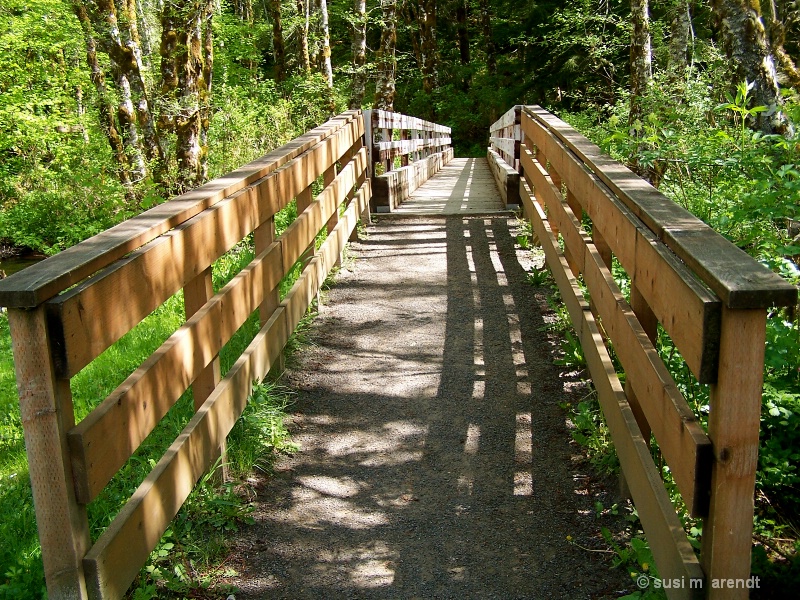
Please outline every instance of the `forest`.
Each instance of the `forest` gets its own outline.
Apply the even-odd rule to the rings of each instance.
[[[344,110],[375,107],[398,111],[451,126],[456,156],[484,156],[490,124],[514,104],[539,104],[562,118],[749,254],[797,286],[800,279],[800,3],[792,0],[667,0],[580,0],[515,2],[491,0],[1,0],[0,19],[0,275],[63,250],[134,215],[262,155]],[[752,567],[779,595],[800,584],[800,322],[796,308],[769,313]],[[10,517],[0,522],[0,598],[43,598],[42,570],[26,468],[6,317],[0,314],[0,512]],[[208,583],[213,556],[183,556],[187,569],[170,573],[160,567],[186,540],[178,541],[180,527],[191,540],[193,516],[177,523],[143,575],[133,598],[150,598],[167,588],[180,597]],[[599,469],[616,469],[598,406],[587,401],[574,409],[580,437]],[[666,339],[659,349],[674,371],[687,373],[678,383],[701,417],[708,412],[708,393],[683,366]],[[247,521],[244,509],[233,508],[232,491],[207,491],[214,512],[200,520],[223,529]],[[91,516],[92,527],[102,527],[123,495],[112,490]],[[623,569],[641,567],[640,543],[614,545]],[[85,374],[77,398],[103,388],[102,373]],[[702,535],[701,524],[685,516],[684,524],[695,540]],[[256,433],[265,421],[252,417]],[[285,443],[271,437],[270,450]],[[179,319],[180,308],[164,320]]]

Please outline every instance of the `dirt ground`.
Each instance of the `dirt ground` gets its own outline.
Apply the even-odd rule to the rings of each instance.
[[[539,599],[617,598],[634,590],[625,569],[613,569],[599,527],[621,531],[620,520],[596,514],[595,502],[611,505],[613,486],[596,477],[571,440],[568,418],[559,404],[576,401],[588,392],[574,375],[553,365],[553,341],[545,326],[552,317],[546,299],[550,291],[533,287],[525,278],[532,265],[530,253],[515,247],[515,218],[386,218],[369,228],[367,236],[354,245],[311,330],[309,344],[285,375],[283,383],[296,394],[290,430],[301,451],[278,461],[275,475],[257,482],[256,524],[240,532],[231,561],[240,574],[227,582],[237,586],[236,600],[263,598],[356,598],[399,599],[424,598]]]

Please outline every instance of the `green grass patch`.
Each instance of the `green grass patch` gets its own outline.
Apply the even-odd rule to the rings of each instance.
[[[45,598],[44,578],[18,402],[7,314],[0,315],[0,514],[5,516],[0,522],[0,599]],[[214,586],[221,572],[214,565],[226,548],[225,535],[248,521],[248,503],[236,493],[232,484],[217,486],[211,477],[204,477],[164,536],[141,575],[132,593],[134,598],[183,597]],[[71,380],[76,422],[83,418],[185,322],[183,292],[178,292]],[[284,422],[291,396],[270,382],[256,386],[249,405],[229,436],[228,458],[233,476],[242,478],[255,469],[268,472],[277,453],[295,451]],[[91,537],[96,540],[193,415],[192,392],[187,390],[88,509]],[[213,267],[214,290],[219,290],[254,258],[252,235],[217,260]],[[219,353],[223,376],[259,331],[259,318],[256,310]],[[297,217],[294,202],[275,216],[278,235]],[[301,265],[297,263],[280,284],[282,298],[299,276]],[[286,350],[299,346],[294,335]]]

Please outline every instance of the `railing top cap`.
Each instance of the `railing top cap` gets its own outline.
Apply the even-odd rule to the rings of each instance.
[[[177,226],[228,196],[250,185],[328,137],[360,116],[362,111],[352,110],[341,114],[260,158],[229,173],[144,212],[22,271],[0,281],[0,306],[19,308],[34,308],[169,230]]]
[[[598,147],[566,123],[539,106],[523,106],[523,112],[543,127],[584,164],[628,206],[642,221],[651,230],[730,308],[742,309],[792,305],[797,302],[797,288],[755,260],[686,210],[669,199],[622,164],[603,154]]]

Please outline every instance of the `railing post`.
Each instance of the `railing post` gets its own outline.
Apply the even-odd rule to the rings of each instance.
[[[190,318],[208,302],[214,295],[212,273],[212,267],[208,267],[184,286],[184,304],[186,320]],[[200,373],[192,384],[192,392],[195,411],[199,410],[220,382],[221,378],[221,373],[219,356],[215,355],[209,364]],[[222,457],[221,467],[218,478],[223,482],[229,479],[229,469],[225,460],[226,444],[224,439],[220,445],[217,458]],[[205,350],[201,347],[196,347],[195,352],[202,354]]]
[[[364,138],[367,151],[367,171],[370,178],[375,177],[375,167],[373,159],[373,148],[374,140],[372,116],[374,112],[371,110],[362,110],[362,117],[364,125]]]
[[[90,545],[86,508],[76,501],[70,457],[65,434],[74,426],[74,413],[69,381],[57,377],[51,349],[44,306],[32,310],[9,309],[8,313],[20,406],[20,415],[23,428],[48,596],[53,599],[87,599],[87,591],[82,561]]]
[[[762,398],[763,372],[766,330],[766,309],[733,310],[723,306],[722,312],[718,378],[717,383],[711,385],[708,433],[713,445],[714,459],[712,470],[709,516],[704,520],[701,550],[701,563],[708,580],[748,579],[750,575],[755,479],[758,460],[758,446]],[[748,589],[712,589],[707,594],[710,600],[748,598]]]

